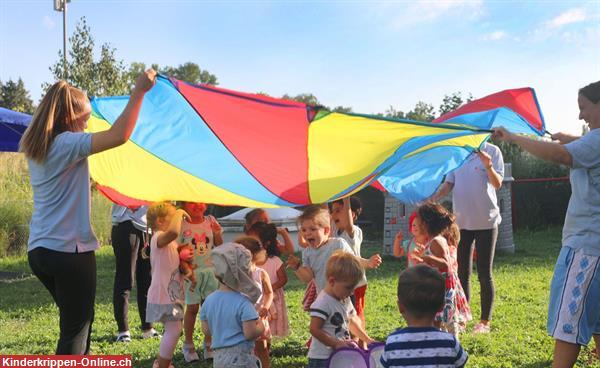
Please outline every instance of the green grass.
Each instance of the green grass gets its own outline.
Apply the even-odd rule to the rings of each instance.
[[[470,355],[469,367],[550,367],[553,345],[553,341],[545,332],[549,286],[553,268],[560,245],[560,229],[554,228],[533,233],[523,232],[516,234],[517,253],[513,255],[499,255],[496,260],[494,272],[497,291],[493,319],[492,333],[488,335],[474,335],[469,331],[461,335],[461,342]],[[19,353],[48,354],[54,351],[58,330],[58,313],[48,293],[37,279],[31,277],[22,280],[10,282],[0,282],[0,353]],[[92,348],[92,354],[132,354],[135,367],[150,366],[158,350],[159,340],[150,341],[135,339],[129,344],[113,343],[116,326],[112,316],[111,294],[114,271],[114,261],[111,248],[104,245],[97,253],[98,269],[98,282]],[[387,334],[404,323],[395,306],[395,290],[398,271],[404,268],[404,262],[385,257],[382,268],[369,272],[369,288],[367,294],[367,326],[369,334],[376,339],[384,340]],[[274,342],[272,352],[272,367],[303,367],[306,362],[304,345],[308,338],[308,315],[302,311],[300,303],[304,288],[290,273],[290,281],[285,289],[292,329],[291,336],[284,340]],[[30,272],[25,258],[0,259],[0,270],[23,272]],[[592,343],[581,352],[577,367],[600,367],[598,360],[592,360]],[[474,276],[472,309],[475,317],[479,315],[479,287]],[[131,296],[130,315],[131,328],[139,325],[134,295]],[[174,359],[175,366],[190,366],[183,361],[180,340]],[[197,331],[194,338],[198,344],[201,340],[201,333]],[[365,247],[366,251],[372,253],[376,251],[377,247]],[[194,367],[207,367],[210,365],[199,363]]]

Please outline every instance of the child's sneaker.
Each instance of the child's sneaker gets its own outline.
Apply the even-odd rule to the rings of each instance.
[[[184,360],[188,363],[199,361],[199,357],[197,353],[193,344],[188,345],[184,343],[183,346],[182,350],[183,352]]]
[[[116,342],[122,342],[126,343],[131,342],[131,336],[129,331],[125,331],[125,332],[119,332],[116,338]]]
[[[160,338],[162,336],[153,328],[150,329],[142,332],[142,339],[156,338]]]
[[[473,333],[480,334],[486,334],[490,333],[490,326],[489,324],[479,323],[478,324],[474,326]]]

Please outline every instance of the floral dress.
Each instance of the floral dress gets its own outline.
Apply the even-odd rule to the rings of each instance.
[[[458,276],[456,256],[446,247],[446,257],[450,262],[450,266],[448,270],[437,270],[444,276],[445,282],[445,302],[443,308],[435,315],[435,320],[441,323],[443,328],[452,333],[457,334],[460,325],[464,325],[468,321],[472,320],[471,310]],[[444,238],[440,236],[429,241],[426,245],[424,255],[433,255],[430,248],[432,240],[437,239],[441,242],[447,242]]]

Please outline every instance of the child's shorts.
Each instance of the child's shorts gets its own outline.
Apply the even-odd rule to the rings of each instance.
[[[551,285],[547,330],[550,335],[558,340],[581,345],[587,345],[591,338],[592,334],[600,334],[600,257],[583,254],[583,250],[563,246],[557,260]]]
[[[197,268],[194,270],[196,278],[196,286],[193,291],[190,291],[190,281],[184,278],[185,286],[185,305],[196,304],[201,304],[209,294],[218,289],[219,285],[214,273],[213,268]]]
[[[364,319],[365,300],[365,296],[367,287],[367,285],[362,285],[364,286],[359,287],[354,290],[354,297],[353,304],[355,308],[357,315],[362,319]]]
[[[254,344],[242,343],[230,347],[214,349],[213,368],[255,368],[260,366],[260,362],[253,352],[254,348]]]

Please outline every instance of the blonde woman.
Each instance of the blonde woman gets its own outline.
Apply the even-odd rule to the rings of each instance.
[[[28,161],[30,179],[33,190],[34,208],[30,225],[30,234],[28,244],[28,260],[33,272],[51,294],[59,309],[60,317],[60,335],[55,354],[85,354],[89,353],[91,329],[94,316],[94,304],[96,288],[96,264],[94,251],[100,246],[90,225],[90,182],[87,156],[122,145],[128,140],[135,126],[145,93],[154,85],[156,72],[150,69],[138,77],[127,106],[109,130],[91,134],[83,132],[91,113],[91,107],[86,93],[61,80],[52,85],[42,100],[20,142],[20,151],[24,153]]]

